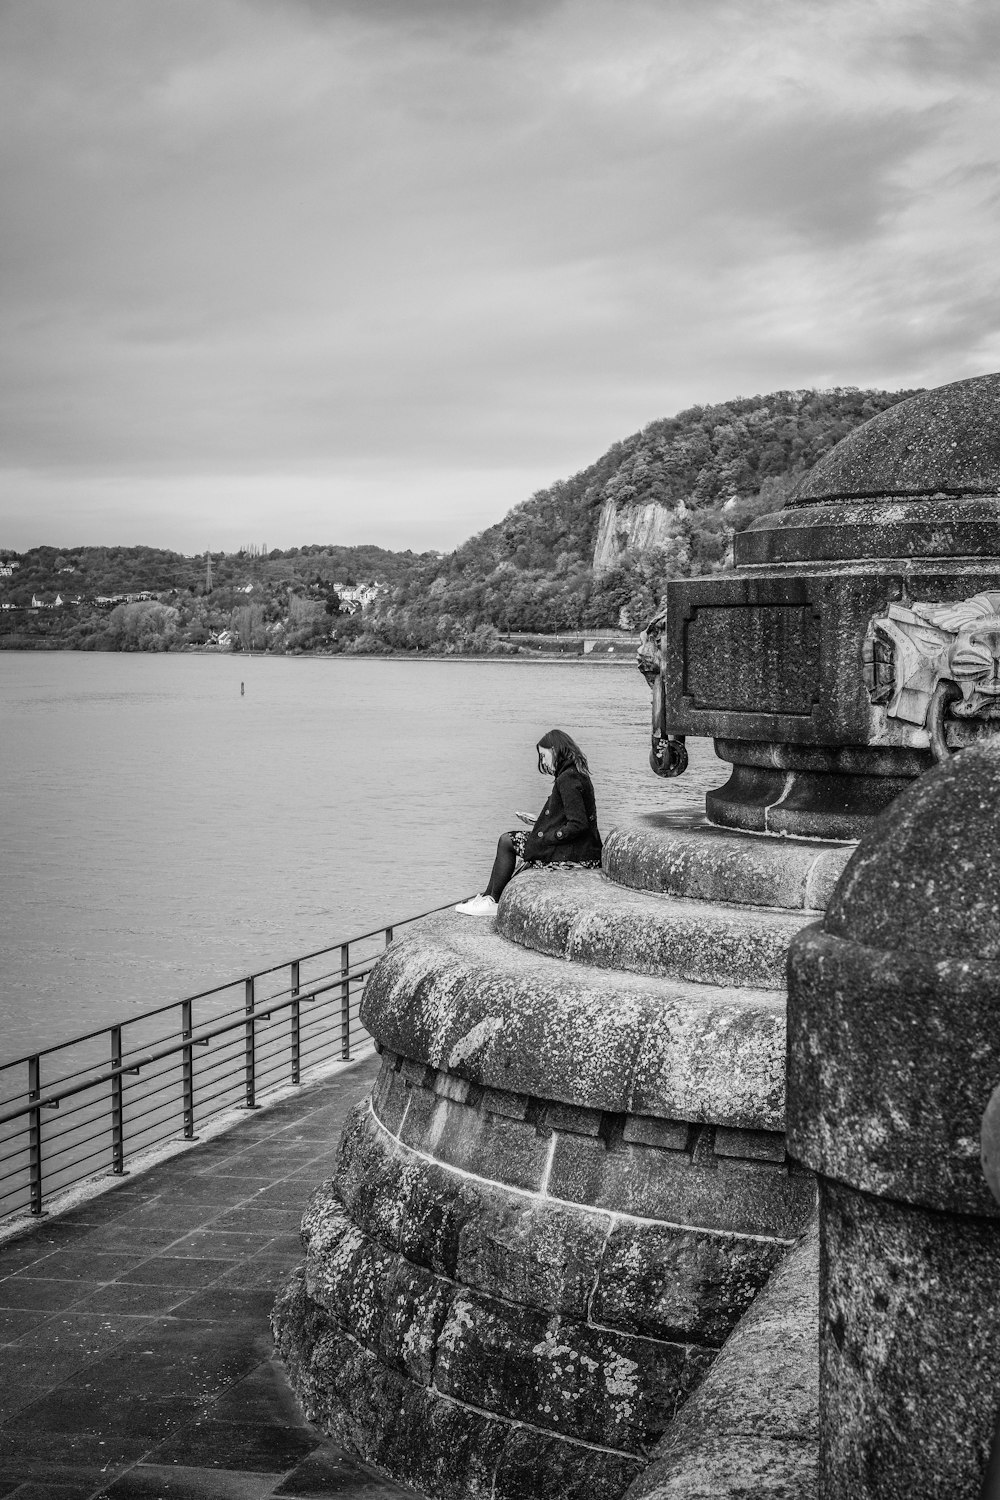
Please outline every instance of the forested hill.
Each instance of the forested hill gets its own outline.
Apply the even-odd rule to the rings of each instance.
[[[756,515],[779,507],[798,477],[858,424],[915,393],[837,389],[830,391],[785,391],[696,408],[657,421],[613,446],[589,468],[536,494],[448,555],[317,545],[267,552],[250,546],[232,554],[213,554],[210,585],[204,555],[195,559],[152,548],[39,547],[21,555],[0,549],[0,646],[56,645],[111,649],[167,649],[207,643],[228,629],[241,644],[272,650],[488,652],[503,648],[501,637],[507,631],[548,632],[614,625],[639,626],[655,611],[666,579],[721,571],[731,565],[731,537]],[[348,618],[332,585],[379,583],[374,599]],[[142,592],[156,597],[111,609],[97,596]],[[600,528],[603,566],[596,573],[592,562]]]
[[[443,558],[421,561],[401,575],[378,608],[377,633],[383,642],[403,649],[466,642],[489,629],[540,632],[617,624],[640,625],[653,614],[665,579],[715,572],[730,566],[730,539],[756,515],[779,508],[798,477],[853,428],[917,392],[837,389],[830,391],[786,391],[693,408],[654,423],[611,447],[596,463],[517,506],[500,521]],[[595,578],[592,564],[600,517],[609,503],[624,514],[652,503],[671,513],[661,519],[657,545],[623,553],[615,566]]]

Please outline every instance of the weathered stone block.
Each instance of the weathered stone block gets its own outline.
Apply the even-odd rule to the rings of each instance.
[[[721,1345],[785,1254],[786,1246],[780,1241],[708,1233],[681,1227],[627,1221],[616,1223],[605,1248],[590,1311],[592,1321],[656,1338]]]
[[[414,1087],[422,1089],[433,1089],[436,1072],[435,1068],[416,1056],[404,1053],[401,1060],[400,1069],[406,1082]]]
[[[435,1388],[475,1406],[588,1442],[635,1452],[656,1437],[710,1362],[712,1352],[695,1347],[647,1340],[559,1319],[462,1291],[454,1299],[440,1337],[434,1375]]]
[[[333,1187],[353,1221],[363,1226],[366,1232],[391,1248],[398,1246],[405,1207],[405,1197],[402,1187],[404,1157],[398,1145],[381,1128],[365,1104],[352,1118],[343,1141]]]
[[[332,1321],[368,1348],[377,1349],[383,1319],[385,1286],[392,1266],[390,1254],[352,1225],[348,1225],[338,1241],[321,1252],[307,1255],[305,1285],[307,1295]]]
[[[596,1278],[604,1243],[611,1221],[607,1216],[538,1199],[525,1199],[496,1190],[481,1194],[477,1206],[461,1230],[455,1277],[464,1285],[514,1303],[584,1321],[587,1317],[588,1299]]]
[[[431,1389],[410,1387],[405,1395],[398,1421],[386,1449],[392,1460],[384,1466],[433,1500],[494,1500],[494,1479],[510,1430],[509,1424],[447,1399]]]
[[[559,1103],[547,1103],[544,1109],[543,1123],[546,1129],[597,1137],[600,1133],[603,1115],[600,1111]]]
[[[370,1351],[364,1349],[337,1327],[327,1326],[320,1332],[312,1348],[307,1370],[300,1370],[296,1388],[307,1417],[351,1453],[378,1467],[395,1468],[397,1437],[406,1396],[413,1388],[396,1372],[385,1367]]]
[[[610,1224],[609,1216],[508,1190],[501,1185],[460,1177],[445,1166],[414,1157],[390,1174],[373,1163],[373,1153],[389,1149],[377,1136],[367,1142],[365,1160],[380,1191],[394,1196],[391,1205],[375,1192],[353,1202],[352,1223],[387,1247],[399,1250],[409,1261],[479,1289],[551,1311],[584,1317],[587,1295],[596,1275],[600,1250]],[[318,1220],[341,1213],[338,1204],[321,1191],[313,1215]]]
[[[736,1328],[706,1376],[670,1426],[646,1470],[629,1488],[626,1500],[739,1500],[815,1500],[817,1489],[818,1360],[817,1355],[818,1234],[814,1223],[803,1240],[790,1251]]]
[[[334,1178],[339,1177],[349,1170],[349,1164],[356,1151],[359,1137],[364,1133],[371,1115],[368,1100],[361,1100],[352,1107],[346,1117],[338,1146]]]
[[[470,1092],[473,1087],[468,1080],[458,1077],[441,1069],[437,1074],[434,1083],[434,1091],[437,1095],[463,1105],[469,1098]]]
[[[643,1462],[626,1454],[608,1453],[488,1415],[427,1388],[410,1385],[337,1330],[325,1329],[317,1340],[308,1370],[295,1384],[309,1418],[355,1455],[394,1474],[399,1480],[441,1500],[540,1500],[546,1496],[569,1500],[615,1500]]]
[[[789,956],[796,1003],[789,1014],[789,1056],[797,1081],[797,1109],[790,1127],[790,1149],[816,1169],[865,1191],[942,1209],[986,1215],[1000,1214],[980,1171],[978,1140],[980,1116],[1000,1071],[996,1024],[997,964],[914,950],[886,951],[811,928]],[[981,1036],[991,1041],[973,1049],[969,1038]]]
[[[293,1384],[301,1393],[304,1388],[305,1376],[321,1320],[318,1309],[309,1300],[305,1291],[305,1266],[297,1266],[280,1286],[271,1313],[271,1325],[276,1351],[285,1365]]]
[[[783,1133],[729,1129],[725,1127],[717,1127],[715,1131],[714,1148],[716,1155],[731,1158],[773,1162],[783,1164],[786,1157],[786,1141]]]
[[[643,1467],[643,1461],[633,1456],[588,1447],[525,1427],[516,1427],[510,1431],[497,1472],[495,1500],[618,1500],[627,1485]]]
[[[384,1065],[378,1077],[372,1096],[372,1109],[375,1115],[391,1134],[398,1134],[410,1100],[412,1090],[401,1070]]]
[[[310,1196],[300,1223],[299,1238],[304,1250],[308,1249],[310,1243],[320,1235],[339,1233],[335,1221],[340,1220],[346,1224],[343,1207],[336,1192],[331,1178],[316,1188]]]
[[[325,1313],[331,1322],[379,1357],[381,1362],[419,1384],[431,1383],[436,1342],[455,1291],[452,1283],[383,1249],[346,1220],[338,1243],[312,1246],[305,1267],[305,1296]]]
[[[449,1110],[449,1101],[438,1096],[431,1087],[412,1083],[407,1086],[408,1104],[404,1118],[398,1132],[398,1138],[403,1144],[422,1150],[433,1148]]]
[[[370,1098],[373,1109],[378,1113],[380,1104],[388,1086],[390,1075],[397,1071],[383,1061],[382,1065],[373,1085]]]
[[[1000,1371],[1000,1228],[998,1220],[946,1214],[876,1198],[824,1180],[821,1185],[823,1207],[824,1297],[821,1310],[822,1452],[829,1478],[827,1493],[836,1500],[862,1495],[887,1500],[967,1500],[979,1496],[996,1419]]]
[[[410,1162],[401,1181],[404,1196],[402,1206],[403,1217],[399,1239],[399,1250],[411,1261],[449,1277],[455,1277],[462,1229],[478,1209],[482,1191],[477,1184],[458,1177],[445,1167],[417,1159]]]
[[[308,1418],[355,1456],[395,1474],[400,1480],[442,1500],[491,1500],[494,1473],[499,1463],[510,1428],[506,1422],[490,1418],[440,1396],[425,1387],[412,1384],[336,1328],[324,1327],[316,1334],[307,1364],[300,1359],[290,1368],[299,1399]]]
[[[661,1150],[684,1151],[689,1147],[692,1127],[685,1121],[663,1120],[648,1116],[631,1115],[626,1118],[623,1128],[623,1140],[627,1143],[651,1146]]]
[[[708,1173],[715,1173],[721,1165],[715,1154],[715,1143],[716,1127],[708,1124],[692,1126],[690,1152],[692,1163],[701,1170]]]
[[[483,1091],[480,1101],[480,1106],[484,1111],[522,1120],[526,1117],[530,1102],[529,1096],[486,1087]]]
[[[613,1151],[604,1150],[602,1144],[583,1137],[558,1136],[547,1189],[554,1196],[637,1217],[693,1224],[706,1228],[792,1240],[807,1221],[815,1200],[815,1184],[809,1177],[793,1177],[783,1167],[766,1163],[746,1165],[713,1158],[714,1168],[702,1167],[684,1152],[658,1152],[650,1148],[625,1144]]]
[[[386,1364],[398,1370],[416,1384],[429,1385],[432,1380],[438,1338],[457,1290],[452,1283],[401,1258],[388,1265],[382,1291],[383,1315],[376,1352]]]
[[[404,1144],[425,1152],[454,1168],[530,1191],[539,1189],[545,1171],[549,1150],[549,1143],[532,1124],[490,1113],[431,1094],[415,1091],[400,1137]]]
[[[816,1500],[819,1480],[816,1444],[806,1441],[699,1429],[685,1432],[662,1469],[655,1465],[637,1479],[624,1500]]]

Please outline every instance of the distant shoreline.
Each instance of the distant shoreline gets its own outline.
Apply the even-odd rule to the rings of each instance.
[[[39,647],[0,648],[0,659],[6,655],[98,655],[104,657],[173,657],[197,655],[232,661],[257,659],[293,661],[374,661],[537,665],[557,663],[578,666],[618,667],[623,666],[636,670],[636,656],[631,653],[612,654],[608,653],[581,655],[557,652],[531,655],[518,653],[486,655],[451,653],[437,655],[423,652],[372,653],[322,652],[282,653],[260,652],[249,653],[220,651],[209,647],[190,647],[180,651],[158,652],[81,651],[72,647]]]

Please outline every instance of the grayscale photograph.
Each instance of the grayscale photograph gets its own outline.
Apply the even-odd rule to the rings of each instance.
[[[0,1500],[1000,1500],[1000,6],[988,0],[0,0]]]

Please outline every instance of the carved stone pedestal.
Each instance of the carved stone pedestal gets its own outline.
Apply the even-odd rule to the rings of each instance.
[[[318,1190],[303,1226],[306,1262],[275,1308],[277,1341],[307,1415],[348,1449],[440,1500],[618,1500],[645,1469],[648,1455],[808,1221],[816,1198],[812,1175],[789,1166],[784,1143],[784,975],[787,944],[824,900],[849,850],[719,832],[681,819],[613,831],[605,846],[608,873],[537,871],[517,878],[504,894],[496,923],[446,915],[392,944],[370,978],[362,1016],[382,1048],[383,1069],[375,1090],[345,1131],[338,1175]]]
[[[719,755],[734,766],[729,783],[707,797],[707,816],[722,827],[832,839],[857,839],[906,784],[954,749],[1000,726],[1000,376],[990,375],[929,391],[883,413],[839,443],[801,482],[785,510],[759,519],[734,539],[736,573],[668,583],[665,608],[648,627],[640,663],[654,690],[652,763],[665,775],[679,774],[678,742],[688,735],[712,735]]]

